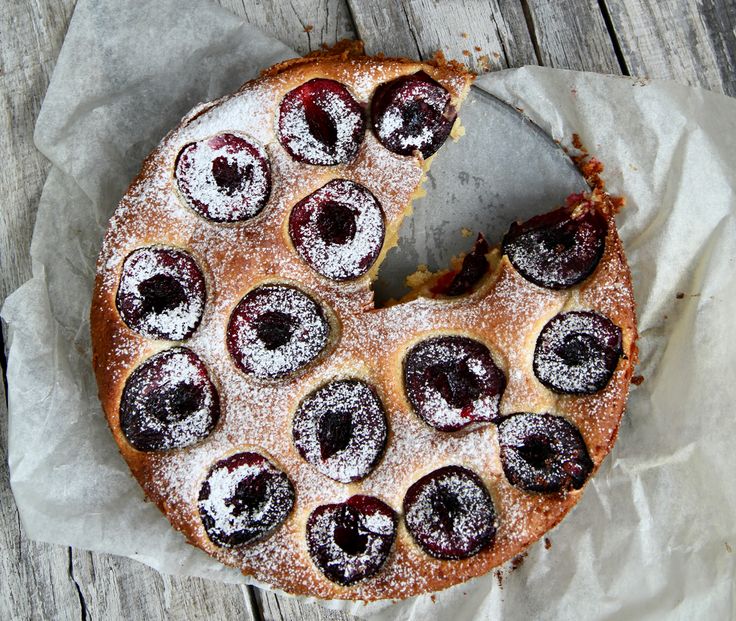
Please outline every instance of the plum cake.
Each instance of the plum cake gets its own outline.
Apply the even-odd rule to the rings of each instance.
[[[275,65],[232,95],[194,108],[149,156],[112,217],[100,255],[91,312],[95,372],[106,417],[122,455],[145,492],[187,540],[219,561],[284,591],[326,598],[365,600],[408,597],[465,581],[509,560],[562,520],[615,442],[636,359],[636,328],[630,275],[615,224],[616,203],[600,188],[569,197],[565,204],[524,222],[514,222],[496,248],[483,238],[450,269],[433,275],[403,300],[376,309],[371,286],[386,251],[396,244],[399,226],[417,196],[431,158],[448,138],[463,134],[456,115],[474,76],[440,57],[426,62],[365,56],[356,44]]]

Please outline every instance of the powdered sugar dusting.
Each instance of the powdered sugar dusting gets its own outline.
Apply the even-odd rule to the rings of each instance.
[[[387,434],[385,417],[380,399],[370,385],[356,380],[333,381],[320,388],[301,403],[294,417],[293,428],[295,443],[305,459],[320,472],[334,480],[346,483],[365,477],[372,469],[384,448]],[[344,447],[329,456],[324,455],[324,446],[330,442],[339,446],[344,443]],[[328,426],[340,425],[338,429],[324,429]],[[343,434],[342,438],[334,438],[339,434]],[[324,437],[331,432],[332,437]]]
[[[189,144],[183,148],[178,158],[175,173],[179,188],[188,205],[200,215],[219,222],[235,222],[251,218],[261,210],[267,201],[271,187],[268,158],[262,147],[233,134],[221,134],[208,139]]]
[[[385,234],[384,215],[379,202],[365,187],[348,180],[333,180],[300,202],[292,211],[290,223],[291,236],[298,251],[311,266],[326,277],[341,280],[358,277],[368,271],[380,251]],[[352,215],[354,231],[351,238],[335,242],[325,237],[320,227],[320,219],[332,215],[326,211],[334,208],[336,204],[348,209]]]
[[[126,383],[121,402],[121,427],[128,440],[140,450],[167,450],[186,447],[206,437],[217,422],[220,412],[218,395],[208,376],[204,365],[194,353],[185,348],[174,348],[154,355],[134,371]],[[186,394],[186,404],[177,403],[176,398]]]
[[[376,498],[361,496],[356,496],[341,504],[318,507],[310,516],[307,522],[306,533],[310,553],[315,563],[328,577],[341,584],[349,584],[368,577],[379,571],[389,554],[396,530],[396,516],[392,509]]]
[[[450,131],[454,116],[454,111],[450,105],[450,94],[440,85],[434,82],[425,74],[418,74],[412,78],[402,78],[391,84],[383,85],[377,108],[374,104],[372,115],[374,129],[382,143],[395,152],[407,154],[418,150],[427,158],[443,143]]]
[[[189,337],[198,325],[202,317],[205,301],[205,290],[204,279],[199,268],[191,257],[182,250],[157,247],[135,249],[126,259],[124,263],[117,295],[117,304],[123,318],[130,327],[150,338],[161,338],[178,341]],[[172,283],[168,287],[177,287],[182,294],[173,305],[164,300],[161,308],[151,308],[145,294],[145,286],[149,283],[155,283],[156,279],[165,279]],[[160,285],[152,284],[152,289],[160,288]]]
[[[226,547],[242,544],[266,535],[282,523],[291,511],[295,499],[288,478],[266,458],[256,453],[240,453],[223,460],[214,465],[203,485],[199,500],[199,509],[209,537],[217,544]]]
[[[407,527],[419,544],[431,555],[441,558],[468,558],[490,543],[495,533],[495,514],[491,498],[481,481],[472,471],[456,466],[448,466],[428,474],[417,482],[408,490],[404,506]]]
[[[444,430],[452,430],[464,427],[473,422],[489,422],[498,416],[498,409],[505,380],[492,359],[490,353],[480,342],[456,337],[440,337],[423,341],[413,348],[407,356],[405,364],[405,377],[408,395],[415,410],[432,426]]]
[[[584,442],[577,429],[568,421],[561,417],[548,414],[518,413],[505,419],[499,426],[499,439],[504,470],[511,483],[525,490],[550,493],[567,491],[580,488],[586,480],[593,466]]]
[[[311,362],[325,347],[329,333],[329,325],[320,307],[309,297],[298,289],[277,284],[268,284],[249,292],[233,312],[228,328],[228,348],[241,369],[260,378],[272,378],[285,375]],[[277,334],[279,342],[276,347],[263,337],[262,329],[273,317],[276,322],[286,322],[286,327],[278,323],[272,330],[289,330],[288,335]]]
[[[595,392],[607,384],[614,371],[621,352],[621,330],[605,317],[597,313],[583,312],[567,312],[556,316],[544,327],[537,342],[534,357],[534,370],[539,380],[559,392],[577,394]]]
[[[186,249],[198,262],[207,282],[208,299],[200,325],[185,344],[204,362],[223,402],[221,420],[204,440],[178,450],[140,454],[122,440],[119,447],[147,493],[188,538],[216,558],[285,590],[331,598],[370,599],[407,596],[448,586],[484,572],[519,552],[572,506],[574,498],[545,498],[512,488],[502,473],[495,424],[484,424],[463,432],[443,433],[429,427],[411,411],[403,385],[402,362],[413,344],[439,334],[468,336],[485,344],[509,381],[499,406],[502,415],[516,411],[563,411],[580,429],[597,465],[604,456],[617,427],[630,369],[623,363],[601,395],[561,399],[536,381],[532,368],[533,344],[543,324],[564,308],[601,308],[619,325],[632,316],[630,285],[621,256],[607,250],[596,272],[585,283],[584,293],[543,290],[521,279],[506,259],[476,293],[445,302],[420,300],[383,309],[372,309],[368,279],[338,282],[323,277],[306,264],[288,243],[288,220],[294,205],[335,178],[363,184],[381,203],[387,231],[395,231],[422,176],[421,158],[390,153],[369,130],[351,160],[329,168],[305,165],[291,158],[279,141],[275,128],[284,95],[317,75],[341,82],[366,109],[377,85],[423,69],[420,63],[348,59],[300,65],[256,82],[210,106],[201,107],[172,132],[148,160],[142,176],[130,188],[112,220],[98,265],[99,275],[92,311],[98,381],[108,417],[115,428],[121,382],[159,346],[126,329],[114,309],[114,296],[125,257],[137,248],[165,244]],[[387,561],[378,573],[349,587],[337,586],[317,570],[306,549],[305,523],[315,508],[366,493],[382,500],[399,513],[406,490],[426,473],[456,463],[475,472],[491,492],[499,522],[494,544],[466,561],[440,561],[421,551],[401,525]],[[384,406],[389,438],[381,458],[365,478],[346,484],[333,480],[305,461],[293,443],[292,420],[300,402],[322,385],[343,377],[358,378],[374,387]],[[330,326],[325,345],[315,359],[287,377],[265,380],[243,372],[226,350],[227,325],[234,307],[248,294],[265,283],[296,287],[323,309]],[[177,156],[186,145],[226,133],[247,136],[269,156],[273,188],[260,215],[235,226],[224,226],[197,216],[177,195],[174,167]],[[283,522],[268,534],[245,545],[224,548],[207,536],[197,502],[203,482],[214,463],[243,451],[256,451],[290,479],[297,500]],[[464,78],[427,68],[456,97]],[[264,367],[269,373],[287,366],[286,356],[277,364],[271,356]],[[606,248],[616,249],[615,227],[611,226]],[[633,327],[623,342],[631,353]],[[283,304],[268,307],[275,312],[286,309]],[[223,481],[223,496],[232,486]]]
[[[334,165],[350,161],[356,153],[358,144],[354,138],[363,132],[364,122],[362,111],[342,85],[333,83],[336,90],[315,90],[309,99],[311,105],[318,109],[330,119],[325,119],[334,133],[333,139],[328,142],[316,135],[308,117],[308,110],[303,99],[299,94],[299,89],[306,89],[318,80],[302,86],[285,97],[280,107],[279,130],[281,142],[293,156],[300,160],[319,165]]]

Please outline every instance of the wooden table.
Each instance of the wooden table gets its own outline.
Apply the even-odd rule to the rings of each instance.
[[[223,5],[303,54],[343,38],[362,38],[368,52],[427,58],[437,49],[481,72],[534,63],[559,68],[672,79],[736,97],[736,0],[290,0],[218,0]],[[344,615],[244,586],[228,586],[199,579],[168,577],[132,560],[30,541],[24,535],[8,482],[6,446],[7,424],[4,381],[0,389],[0,619],[201,619],[347,619]],[[31,275],[29,249],[36,208],[50,164],[35,149],[32,138],[36,118],[74,7],[75,0],[3,0],[0,9],[0,302]],[[4,380],[5,358],[0,349]]]

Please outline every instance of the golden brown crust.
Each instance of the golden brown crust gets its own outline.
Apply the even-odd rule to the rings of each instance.
[[[615,441],[636,358],[636,328],[630,276],[612,214],[603,258],[594,274],[581,285],[564,291],[544,290],[524,280],[504,257],[497,261],[496,271],[476,293],[449,301],[424,299],[373,310],[369,274],[347,284],[326,280],[307,267],[293,250],[285,225],[291,206],[332,178],[351,178],[369,187],[381,201],[387,220],[387,240],[396,230],[423,177],[422,158],[389,155],[368,132],[355,162],[331,168],[300,165],[290,159],[272,132],[276,107],[284,93],[312,77],[329,77],[347,85],[359,101],[367,103],[376,84],[423,68],[450,91],[457,104],[462,100],[472,78],[468,72],[439,59],[430,63],[360,56],[362,48],[348,46],[275,65],[234,95],[193,110],[146,160],[111,221],[99,261],[91,312],[93,359],[101,401],[119,450],[146,493],[190,542],[221,561],[287,592],[327,598],[361,599],[398,598],[439,590],[483,573],[511,558],[561,520],[583,491],[551,496],[524,493],[508,484],[501,468],[494,425],[466,433],[448,434],[432,430],[410,411],[402,384],[402,356],[419,338],[438,333],[466,334],[486,343],[509,380],[501,405],[502,413],[551,411],[565,416],[580,428],[597,469]],[[192,447],[168,452],[140,453],[125,440],[117,416],[124,383],[137,364],[172,343],[146,339],[130,330],[116,313],[115,296],[123,258],[136,247],[161,244],[185,248],[199,263],[207,279],[208,301],[201,325],[186,344],[205,361],[221,394],[223,417],[210,437]],[[389,561],[378,576],[344,588],[327,580],[310,561],[304,540],[305,517],[318,505],[343,500],[358,492],[376,495],[400,513],[404,491],[424,473],[451,463],[466,465],[482,476],[494,499],[499,523],[495,546],[463,561],[442,561],[429,557],[414,544],[402,520]],[[327,354],[288,381],[261,383],[241,375],[223,347],[225,326],[233,306],[256,284],[270,281],[294,282],[330,309],[335,336]],[[323,382],[334,377],[361,377],[375,384],[386,409],[390,430],[386,452],[374,471],[364,480],[344,486],[316,473],[301,458],[291,441],[291,417],[300,400]],[[199,218],[180,202],[173,184],[172,163],[183,145],[225,130],[243,132],[264,145],[272,162],[273,192],[263,214],[240,225],[217,225]],[[290,476],[296,490],[296,504],[289,518],[270,538],[241,549],[218,548],[207,537],[197,514],[196,497],[203,477],[215,460],[246,447],[266,454]],[[558,397],[542,386],[531,371],[534,342],[542,326],[557,312],[577,308],[601,310],[623,329],[625,354],[607,388],[587,397]]]

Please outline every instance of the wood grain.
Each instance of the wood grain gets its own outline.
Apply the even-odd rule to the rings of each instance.
[[[540,55],[541,65],[565,69],[617,74],[622,72],[616,57],[614,45],[607,29],[597,0],[579,0],[575,2],[561,2],[557,0],[522,0],[526,10],[527,22]]]
[[[345,38],[362,37],[368,51],[427,58],[438,49],[478,71],[535,64],[564,68],[671,78],[736,96],[736,0],[400,0],[217,0],[221,4],[303,54]],[[29,541],[25,539],[9,486],[6,449],[7,423],[4,386],[0,390],[0,619],[174,619],[227,618],[289,620],[348,619],[346,615],[263,591],[194,579],[166,577],[132,560]],[[30,276],[30,241],[37,205],[49,165],[33,146],[33,127],[76,0],[17,0],[0,3],[0,184],[0,265],[0,301]]]
[[[510,0],[489,0],[454,2],[438,2],[434,0],[401,1],[397,0],[348,0],[359,36],[365,43],[367,52],[427,59],[440,49],[448,58],[464,62],[475,71],[494,70],[538,63],[527,28],[521,3]]]
[[[40,192],[48,170],[48,163],[35,149],[32,139],[35,122],[74,4],[73,0],[62,2],[51,2],[42,6],[32,3],[0,3],[0,162],[0,195],[2,199],[0,220],[0,305],[9,292],[30,277],[30,239]],[[0,507],[0,619],[80,619],[82,608],[76,587],[70,576],[70,553],[68,548],[30,541],[24,535],[10,488],[7,464],[7,413],[4,383],[0,389]]]
[[[211,619],[241,619],[245,621],[253,621],[259,618],[259,612],[254,608],[246,586],[227,585],[216,582],[193,578],[182,578],[162,574],[138,562],[126,558],[75,550],[72,556],[71,575],[83,599],[87,615],[91,619],[118,619],[137,618],[149,620],[178,619],[184,620],[196,618]]]
[[[357,617],[333,610],[314,604],[308,605],[288,596],[277,596],[272,593],[262,590],[257,590],[257,597],[261,610],[262,618],[266,621],[345,621],[354,619],[357,621]]]
[[[356,34],[347,4],[344,0],[292,0],[288,1],[272,0],[216,0],[218,4],[230,10],[265,32],[278,39],[303,55],[319,49],[324,45],[331,45],[342,39],[354,39]]]
[[[732,96],[736,95],[736,0],[604,0],[628,70],[633,75],[655,78],[671,78],[691,85],[703,87]]]
[[[76,0],[64,0],[46,3],[28,3],[16,2],[0,3],[0,124],[0,195],[3,203],[0,212],[0,303],[13,290],[30,277],[30,239],[38,201],[48,170],[48,162],[35,148],[33,141],[34,125]]]

